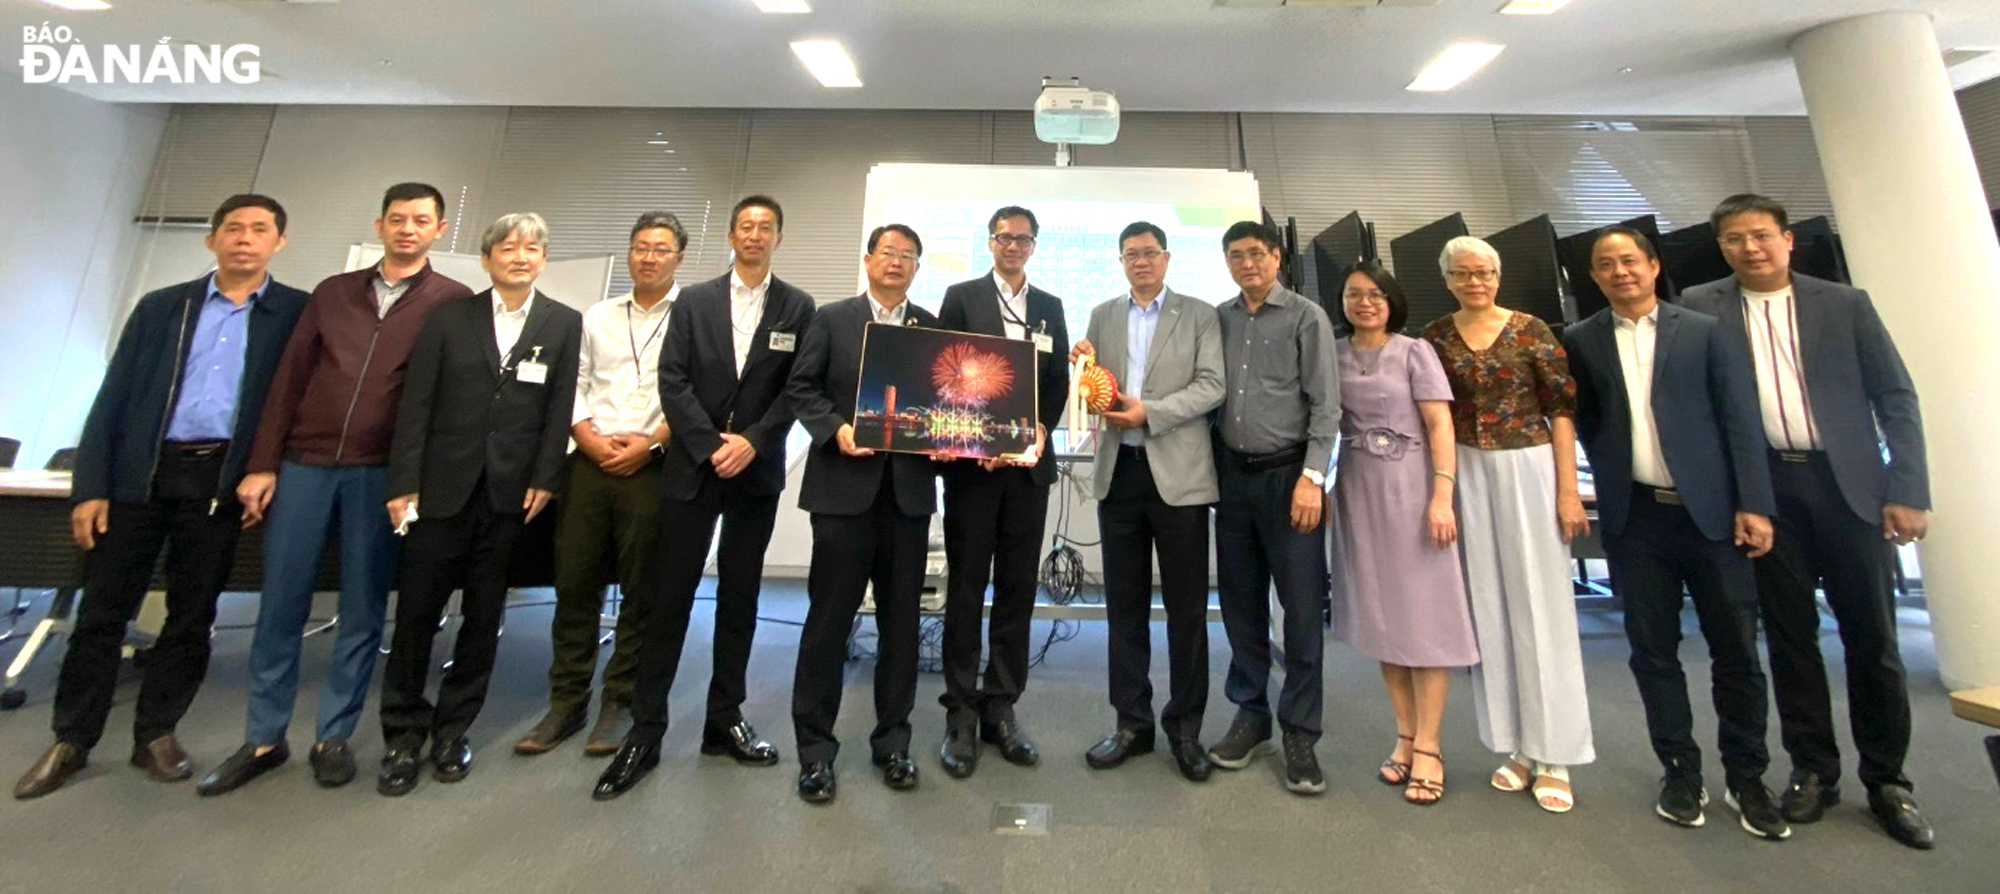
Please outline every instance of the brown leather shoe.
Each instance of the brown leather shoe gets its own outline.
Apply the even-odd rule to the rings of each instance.
[[[22,800],[37,798],[55,791],[87,764],[87,752],[72,743],[57,740],[19,780],[13,790],[14,798]]]
[[[601,707],[598,720],[587,738],[584,750],[585,756],[598,757],[612,756],[618,752],[634,723],[628,706],[613,704],[606,704]]]
[[[173,733],[160,736],[142,746],[135,746],[130,762],[134,766],[143,770],[155,781],[166,783],[183,781],[191,777],[191,767],[188,756]]]
[[[527,735],[515,743],[513,750],[516,755],[538,755],[551,751],[567,739],[583,729],[586,721],[587,707],[581,706],[571,709],[552,708]]]

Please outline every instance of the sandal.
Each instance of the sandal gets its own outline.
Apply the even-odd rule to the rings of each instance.
[[[1575,803],[1573,790],[1569,784],[1569,777],[1565,767],[1536,762],[1533,795],[1538,805],[1546,811],[1559,814],[1569,812]],[[1545,785],[1544,780],[1561,785]]]
[[[1404,796],[1406,802],[1418,806],[1428,807],[1437,804],[1444,796],[1445,787],[1441,779],[1436,780],[1419,778],[1412,774],[1408,781]],[[1431,757],[1437,761],[1441,772],[1444,765],[1441,755],[1435,752],[1413,749],[1413,754]],[[1421,793],[1428,793],[1430,797],[1412,797]]]
[[[1378,771],[1378,780],[1384,784],[1392,787],[1406,784],[1410,781],[1411,764],[1394,760],[1392,751],[1391,758],[1382,763]],[[1398,734],[1397,740],[1414,742],[1413,737]]]
[[[1528,787],[1535,764],[1516,751],[1508,757],[1502,767],[1495,771],[1490,781],[1493,788],[1502,792],[1519,793]]]

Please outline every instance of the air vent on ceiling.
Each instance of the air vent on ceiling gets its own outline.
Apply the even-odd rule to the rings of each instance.
[[[1946,50],[1943,54],[1945,66],[1949,68],[1983,57],[1996,51],[1995,47],[1956,47]]]

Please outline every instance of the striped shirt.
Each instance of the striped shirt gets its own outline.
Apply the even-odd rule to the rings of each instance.
[[[1797,303],[1790,285],[1780,290],[1766,293],[1743,289],[1745,328],[1755,367],[1760,409],[1769,446],[1779,450],[1820,450],[1821,444],[1811,410],[1799,348]]]

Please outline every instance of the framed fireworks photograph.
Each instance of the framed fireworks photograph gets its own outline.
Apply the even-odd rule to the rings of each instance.
[[[869,324],[865,330],[853,427],[857,446],[893,452],[942,453],[963,458],[1014,458],[1030,450],[1035,442],[1037,410],[1037,351],[1032,341],[912,326]]]

